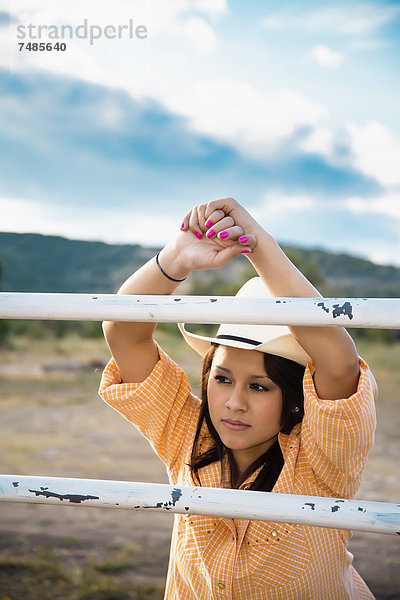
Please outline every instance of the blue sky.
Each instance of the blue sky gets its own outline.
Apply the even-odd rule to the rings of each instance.
[[[400,2],[240,2],[236,0],[118,0],[105,8],[92,0],[19,0],[17,10],[10,1],[0,16],[0,230],[64,235],[71,238],[160,245],[171,239],[184,214],[194,204],[227,195],[237,197],[280,241],[367,256],[376,262],[400,264],[400,124],[398,106],[400,95]],[[90,44],[88,39],[65,39],[66,52],[18,52],[17,42],[42,41],[17,38],[17,25],[81,26],[84,20],[101,28],[130,22],[147,25],[146,39],[99,39]]]

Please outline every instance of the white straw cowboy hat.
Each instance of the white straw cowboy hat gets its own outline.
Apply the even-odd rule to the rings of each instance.
[[[296,362],[304,366],[311,360],[310,356],[306,353],[286,326],[268,325],[230,324],[221,324],[215,337],[207,337],[194,334],[187,331],[181,322],[178,326],[187,343],[199,354],[204,358],[212,343],[216,343],[238,348],[255,350],[280,356]],[[246,282],[235,295],[239,297],[264,298],[271,298],[272,296],[260,277],[254,277]]]

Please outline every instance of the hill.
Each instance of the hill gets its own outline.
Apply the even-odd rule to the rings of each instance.
[[[3,266],[2,291],[23,292],[84,293],[113,293],[127,276],[138,268],[155,254],[155,248],[144,248],[138,245],[110,245],[106,243],[70,240],[62,237],[33,234],[0,233],[0,259]]]
[[[157,252],[157,248],[149,248],[138,245],[121,245],[96,242],[72,240],[60,237],[34,234],[0,233],[0,260],[3,266],[2,291],[29,292],[114,293],[128,275],[137,269]],[[336,254],[317,249],[309,249],[285,246],[285,250],[298,267],[317,285],[325,296],[384,297],[400,297],[400,268],[377,265],[367,260],[344,254]],[[221,270],[196,273],[184,285],[182,292],[197,294],[233,294],[240,284],[252,275],[252,269],[245,257],[240,257]]]

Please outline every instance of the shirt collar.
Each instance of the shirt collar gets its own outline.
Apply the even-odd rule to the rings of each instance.
[[[229,464],[228,457],[229,456],[225,455],[221,463],[221,487],[227,489],[231,488],[230,475],[230,469]],[[252,485],[259,474],[264,465],[262,465],[254,471],[240,486],[239,489],[245,490],[250,489],[251,485]]]

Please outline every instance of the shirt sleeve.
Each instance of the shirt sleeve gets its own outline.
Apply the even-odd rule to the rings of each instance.
[[[376,418],[372,375],[366,363],[360,358],[360,374],[357,391],[347,399],[329,400],[320,399],[316,392],[313,380],[315,366],[311,362],[306,369],[304,379],[304,416],[301,431],[302,443],[315,477],[319,486],[325,488],[329,494],[350,498],[354,496],[360,484],[368,453],[373,446],[376,424]]]
[[[103,400],[134,425],[139,431],[150,443],[158,456],[170,470],[178,459],[183,459],[182,447],[189,436],[193,436],[196,429],[200,405],[199,399],[192,395],[187,377],[183,370],[158,346],[160,359],[156,364],[147,379],[139,383],[122,383],[121,378],[116,361],[112,358],[104,370],[100,386],[99,393]]]

